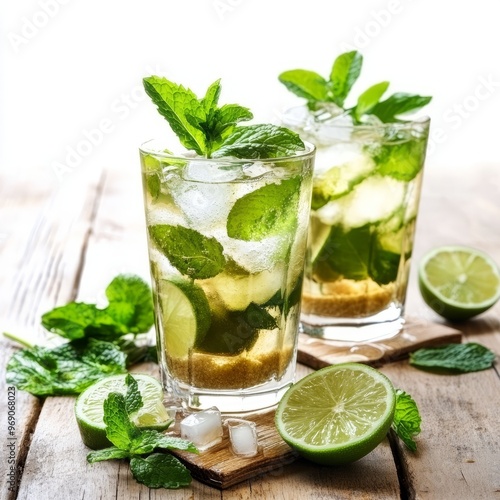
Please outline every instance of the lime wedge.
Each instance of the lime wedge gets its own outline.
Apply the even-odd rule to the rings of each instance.
[[[165,349],[169,356],[175,358],[181,358],[186,357],[195,344],[200,343],[210,327],[211,319],[211,313],[209,304],[203,289],[193,282],[181,279],[175,280],[161,280],[159,284],[159,296]]]
[[[75,406],[75,414],[82,439],[85,445],[93,449],[101,449],[112,445],[106,436],[106,427],[103,421],[103,402],[111,392],[126,393],[127,388],[125,380],[126,374],[107,377],[96,382],[78,396]],[[166,409],[163,405],[163,392],[161,384],[153,377],[143,374],[133,374],[142,397],[143,405],[136,414],[132,416],[132,420],[138,427],[151,429],[162,430],[168,428],[172,421]]]
[[[376,369],[357,363],[345,363],[324,368],[307,376],[291,387],[284,395],[278,406],[275,417],[275,422],[279,433],[288,444],[306,458],[317,463],[330,465],[348,463],[358,460],[373,450],[385,437],[391,425],[394,415],[396,398],[394,389],[389,379]]]
[[[436,312],[445,318],[452,321],[462,321],[482,313],[494,305],[500,299],[500,275],[498,267],[490,257],[481,251],[471,248],[459,246],[445,246],[434,249],[424,256],[420,263],[419,270],[419,286],[424,301]]]

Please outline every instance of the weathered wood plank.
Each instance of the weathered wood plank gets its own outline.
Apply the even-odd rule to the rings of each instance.
[[[100,173],[96,171],[77,174],[59,186],[54,177],[47,178],[43,173],[30,172],[24,178],[4,179],[0,182],[1,192],[0,230],[5,237],[1,241],[2,273],[0,279],[1,298],[0,303],[1,332],[5,331],[28,338],[31,342],[44,343],[51,341],[40,326],[40,315],[61,301],[66,302],[74,298],[80,270],[82,254],[93,214],[94,201],[97,196]],[[0,498],[14,498],[22,472],[32,433],[39,417],[42,401],[22,391],[16,391],[16,410],[15,487],[9,488],[11,484],[5,482],[13,477],[7,475],[11,467],[9,451],[2,445],[0,453]],[[5,378],[6,364],[17,348],[9,341],[2,339],[0,343],[0,372],[2,392],[7,397]],[[0,421],[7,422],[6,404],[0,405]]]
[[[418,439],[418,452],[414,454],[399,445],[399,458],[408,498],[453,500],[460,499],[492,499],[500,496],[500,420],[498,416],[500,405],[500,384],[498,360],[494,369],[462,375],[438,375],[415,369],[405,361],[381,368],[396,385],[411,394],[418,403],[422,416],[422,432]],[[430,249],[441,245],[460,244],[482,249],[500,263],[500,177],[497,169],[479,169],[467,174],[465,179],[448,173],[431,175],[431,182],[425,183],[417,231],[417,243],[414,254],[416,263]],[[481,343],[500,354],[500,304],[481,316],[461,324],[448,324],[425,305],[416,287],[416,266],[413,266],[408,305],[412,314],[459,329],[463,334],[463,342],[473,341]]]

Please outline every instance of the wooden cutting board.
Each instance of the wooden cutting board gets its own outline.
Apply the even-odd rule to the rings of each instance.
[[[395,337],[375,342],[357,343],[352,343],[330,341],[308,336],[304,334],[299,334],[298,353],[298,362],[302,363],[315,369],[343,362],[361,362],[374,366],[378,366],[407,357],[410,353],[418,349],[449,343],[460,343],[462,338],[461,332],[442,324],[434,323],[413,318],[409,318],[405,324],[403,332]]]
[[[227,428],[224,427],[224,435],[221,443],[198,455],[179,451],[172,452],[185,463],[195,478],[211,486],[224,489],[250,478],[284,466],[294,461],[298,456],[280,437],[274,425],[274,411],[243,417],[256,423],[259,446],[259,454],[250,458],[239,457],[231,451]],[[355,345],[322,340],[300,334],[298,361],[315,369],[317,369],[333,364],[350,361],[361,362],[378,366],[404,357],[416,349],[447,343],[461,343],[461,332],[440,324],[425,322],[413,319],[406,323],[403,333],[395,338],[382,341]]]

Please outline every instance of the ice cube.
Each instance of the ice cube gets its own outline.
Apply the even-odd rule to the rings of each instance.
[[[228,427],[230,440],[232,449],[235,454],[240,456],[249,457],[255,456],[258,452],[258,441],[256,429],[256,424],[253,422],[240,419],[232,418],[225,421],[225,422]]]
[[[363,152],[362,145],[355,143],[340,143],[332,146],[319,148],[316,153],[315,165],[314,170],[316,176],[324,173],[334,167],[345,167],[348,172],[353,171],[361,171],[361,173],[367,173],[375,168],[375,164],[371,157]]]
[[[215,407],[189,415],[180,422],[181,438],[191,441],[201,451],[208,449],[221,441],[223,433],[221,414],[217,407]]]
[[[368,223],[379,222],[387,218],[400,208],[404,200],[407,184],[392,178],[375,175],[366,179],[354,188],[350,194],[337,201],[339,210],[342,214],[342,222],[346,228],[353,228],[362,226]]]

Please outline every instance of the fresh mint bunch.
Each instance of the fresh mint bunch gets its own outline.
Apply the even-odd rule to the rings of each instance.
[[[381,101],[389,86],[389,82],[385,81],[374,84],[360,94],[355,105],[349,108],[345,107],[345,102],[361,72],[363,57],[357,50],[341,54],[335,59],[328,80],[314,71],[299,69],[285,71],[279,75],[279,80],[292,92],[298,96],[306,99],[311,110],[316,110],[324,103],[333,103],[353,117],[353,122],[360,124],[366,115],[373,115],[385,123],[397,122],[400,116],[420,109],[431,101],[431,97],[405,93],[396,93]]]
[[[137,382],[129,373],[126,378],[127,390],[126,394],[116,393],[110,393],[103,404],[104,415],[103,419],[106,426],[106,436],[114,446],[104,449],[91,452],[87,456],[87,462],[92,463],[114,459],[130,458],[130,466],[132,474],[137,481],[151,488],[177,488],[191,484],[191,477],[189,472],[181,462],[170,454],[160,453],[154,453],[146,457],[144,456],[158,449],[168,450],[175,449],[198,453],[197,449],[191,442],[175,437],[171,437],[154,430],[141,430],[131,421],[130,416],[143,406],[142,396],[139,391]]]
[[[50,331],[63,337],[69,341],[55,348],[32,346],[14,335],[5,333],[5,336],[26,346],[11,357],[7,365],[6,376],[8,383],[37,396],[79,394],[90,385],[103,377],[126,372],[126,367],[144,361],[156,361],[156,347],[136,341],[141,333],[147,333],[153,325],[153,307],[151,289],[140,277],[132,275],[119,275],[105,288],[109,305],[101,310],[94,304],[72,302],[48,312],[42,316],[42,325]],[[133,334],[132,338],[126,334]]]
[[[413,438],[419,434],[421,430],[420,426],[421,422],[421,417],[416,403],[410,395],[400,389],[396,389],[396,405],[392,428],[400,438],[411,451],[416,451],[417,446]]]
[[[225,104],[219,108],[218,104],[221,88],[219,79],[210,85],[204,97],[199,98],[189,89],[158,76],[151,76],[143,79],[145,90],[157,107],[159,112],[166,120],[185,148],[207,158],[229,156],[239,158],[273,158],[287,155],[304,149],[304,144],[297,134],[283,127],[267,124],[239,126],[239,122],[251,120],[253,116],[249,109],[236,104]]]
[[[94,304],[71,302],[66,305],[53,309],[42,316],[42,324],[47,330],[70,340],[87,337],[94,337],[104,339],[114,339],[128,333],[138,334],[148,332],[153,323],[153,307],[150,288],[147,283],[137,276],[129,275],[120,275],[113,279],[106,289],[106,296],[109,303],[106,308],[100,309]]]
[[[69,342],[52,349],[36,346],[18,351],[10,359],[6,368],[6,375],[7,383],[38,396],[61,395],[72,395],[80,393],[93,383],[106,376],[124,373],[126,372],[126,355],[116,346],[112,343],[95,339],[89,338]]]

